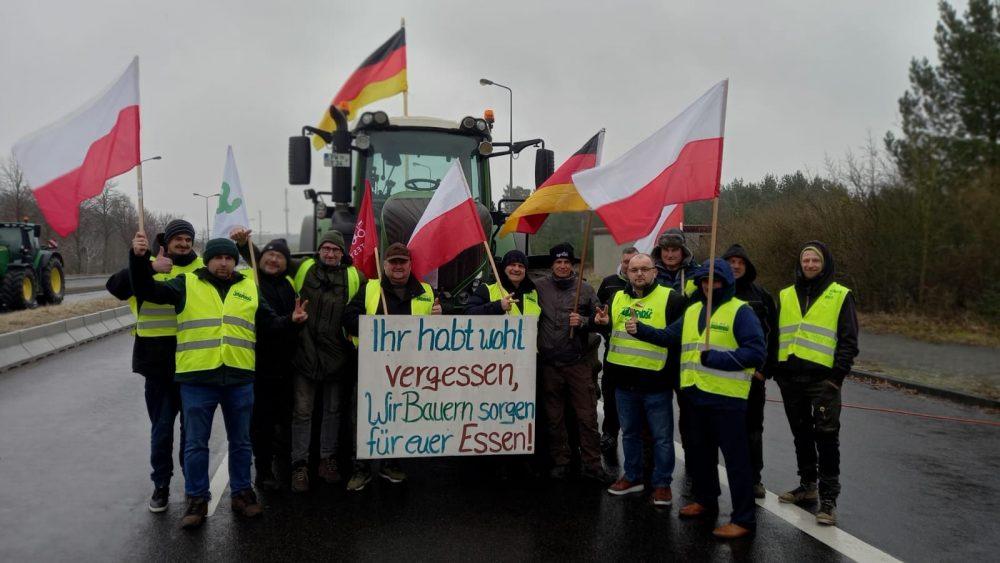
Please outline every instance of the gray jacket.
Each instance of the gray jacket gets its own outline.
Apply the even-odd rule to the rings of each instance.
[[[575,329],[573,339],[569,335],[569,314],[572,310],[576,291],[577,279],[575,274],[569,278],[559,279],[550,274],[535,281],[540,306],[542,311],[539,323],[538,342],[539,359],[544,363],[560,366],[574,364],[585,360],[589,351],[588,338],[591,328],[587,320],[592,317],[598,304],[594,289],[586,281],[582,286],[577,312],[584,317],[584,325]]]

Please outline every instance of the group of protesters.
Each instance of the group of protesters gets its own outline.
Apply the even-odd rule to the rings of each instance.
[[[723,453],[732,500],[731,521],[713,531],[720,539],[750,536],[756,529],[754,498],[766,495],[761,480],[765,379],[774,378],[780,387],[796,451],[800,485],[778,497],[783,503],[818,502],[817,523],[835,525],[839,480],[840,388],[857,352],[857,326],[852,293],[834,280],[833,256],[822,242],[807,242],[796,259],[796,279],[774,299],[755,281],[757,273],[746,249],[734,244],[718,261],[697,265],[681,230],[672,229],[662,234],[650,255],[626,247],[619,270],[604,279],[598,290],[578,279],[579,259],[568,242],[550,248],[548,274],[532,279],[526,254],[515,249],[502,256],[495,280],[475,285],[463,314],[537,316],[537,382],[540,458],[529,464],[531,474],[557,480],[575,476],[604,485],[611,495],[641,494],[649,488],[653,506],[671,506],[675,460],[673,403],[675,394],[686,476],[691,482],[691,501],[678,510],[681,518],[716,518],[719,492],[718,451]],[[294,258],[284,238],[256,247],[245,229],[206,242],[201,257],[194,252],[194,227],[185,220],[174,220],[151,243],[142,231],[132,240],[128,266],[108,279],[108,291],[129,303],[136,317],[133,371],[145,376],[145,397],[151,424],[152,512],[164,512],[168,507],[176,418],[181,417],[178,461],[185,477],[186,509],[180,525],[196,529],[206,520],[209,499],[208,440],[215,409],[221,405],[229,446],[231,508],[247,518],[264,512],[254,489],[306,492],[320,482],[360,492],[377,476],[396,485],[408,478],[399,460],[382,460],[377,466],[354,455],[359,317],[363,315],[432,315],[444,312],[431,286],[412,275],[409,249],[402,243],[389,244],[382,257],[382,279],[370,280],[352,264],[342,233],[330,230],[320,237],[314,258]],[[235,269],[241,255],[257,272]],[[598,396],[603,396],[603,421],[599,427]],[[603,363],[596,355],[603,338]]]

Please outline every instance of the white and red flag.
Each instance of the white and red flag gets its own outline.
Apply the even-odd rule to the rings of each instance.
[[[641,253],[651,253],[659,236],[667,230],[673,228],[682,228],[683,220],[683,204],[670,204],[663,209],[656,223],[656,227],[646,236],[636,241],[633,246]]]
[[[51,228],[61,236],[67,236],[77,228],[79,220],[79,204],[101,193],[107,180],[130,170],[140,163],[139,65],[136,56],[122,75],[105,91],[83,106],[46,127],[20,140],[13,148],[13,153],[24,173],[40,209]]]
[[[380,244],[371,201],[371,183],[365,179],[365,190],[358,216],[349,252],[354,266],[364,273],[368,279],[377,279],[378,275],[376,256],[376,250]]]
[[[651,136],[614,161],[596,168],[575,173],[572,178],[581,196],[601,218],[618,244],[643,238],[654,230],[659,216],[667,205],[715,198],[719,194],[728,80],[724,80],[714,86],[680,114]]]
[[[457,159],[439,185],[416,227],[407,245],[411,253],[412,272],[417,279],[423,280],[427,274],[450,261],[467,248],[483,243],[486,239],[477,209],[460,163]]]

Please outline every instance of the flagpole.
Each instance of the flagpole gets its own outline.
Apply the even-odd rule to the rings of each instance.
[[[578,309],[582,286],[584,269],[587,255],[591,228],[591,223],[593,212],[587,211],[587,218],[584,231],[584,236],[580,267],[573,308],[572,312],[576,312]],[[574,334],[574,327],[570,326],[570,339]]]
[[[141,161],[137,165],[137,189],[138,211],[138,230],[141,232],[145,232],[144,225],[144,204],[143,193],[142,170],[142,165]]]
[[[259,281],[257,269],[257,265],[253,243],[251,239],[251,235],[247,234],[247,240],[251,264],[253,278],[256,286],[259,290]]]
[[[712,299],[714,291],[714,265],[717,229],[718,217],[719,197],[717,196],[713,199],[712,216],[712,221],[710,241],[709,273],[708,278],[708,284],[709,290],[707,296],[707,306],[705,312],[705,350],[709,349],[712,309]],[[683,293],[683,286],[681,290]]]
[[[404,117],[408,117],[409,113],[408,112],[408,75],[407,77],[407,89],[402,92],[403,96],[403,113]],[[401,28],[405,29],[405,17],[401,17]]]
[[[384,314],[389,315],[386,297],[381,282],[382,275],[381,268],[381,259],[377,244],[374,249],[376,264],[377,280],[379,288]]]
[[[489,245],[487,241],[483,240],[482,242],[491,266],[502,298],[508,297],[508,294],[502,284],[501,281],[496,264]]]

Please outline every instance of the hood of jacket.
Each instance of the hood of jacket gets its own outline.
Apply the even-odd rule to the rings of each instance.
[[[833,257],[828,248],[825,244],[819,241],[809,241],[799,250],[799,257],[806,247],[814,247],[818,249],[822,252],[824,262],[822,271],[819,275],[810,280],[806,278],[801,266],[801,262],[797,256],[796,260],[796,279],[795,284],[798,289],[807,290],[808,293],[814,295],[824,290],[832,283],[835,272],[835,266]]]
[[[742,258],[745,264],[745,271],[743,276],[735,281],[737,286],[748,286],[754,283],[757,277],[757,271],[745,249],[741,244],[733,244],[726,251],[721,258],[728,261],[729,258],[736,257]]]

